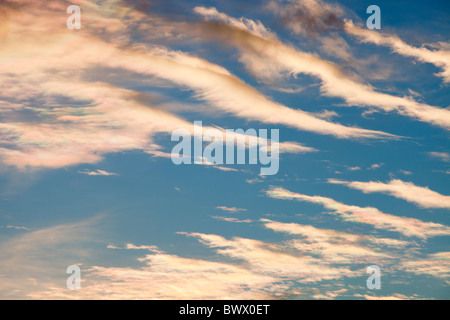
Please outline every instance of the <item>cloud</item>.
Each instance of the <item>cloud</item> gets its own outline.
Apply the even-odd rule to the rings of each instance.
[[[109,244],[108,248],[117,250],[144,250],[151,253],[137,259],[144,266],[134,267],[105,267],[87,264],[93,256],[92,244],[100,242],[99,237],[98,218],[74,223],[59,225],[25,233],[0,243],[0,297],[7,299],[136,299],[237,299],[270,299],[278,294],[288,292],[290,285],[286,284],[279,277],[266,275],[256,270],[250,270],[238,264],[186,258],[167,254],[155,246],[139,245],[129,243],[122,247]],[[71,291],[66,288],[67,267],[75,264],[80,265],[82,270],[82,290]]]
[[[129,64],[140,64],[136,69],[143,73],[148,73],[172,81],[181,86],[185,86],[195,91],[197,98],[204,100],[218,108],[239,117],[272,124],[281,124],[301,130],[310,131],[321,134],[333,135],[340,138],[366,138],[394,137],[381,132],[349,127],[323,120],[299,109],[292,109],[271,100],[266,97],[221,67],[214,65],[203,60],[183,53],[159,49],[131,58],[113,62],[109,60],[112,65],[132,68]]]
[[[288,233],[293,239],[280,243],[271,243],[247,238],[235,237],[230,239],[214,234],[180,232],[180,234],[198,239],[204,245],[216,251],[217,255],[213,261],[204,259],[184,257],[167,253],[153,245],[137,245],[130,242],[123,246],[107,245],[118,256],[121,250],[142,250],[148,253],[137,258],[139,265],[131,267],[123,266],[121,257],[121,266],[111,266],[90,265],[86,259],[93,254],[82,247],[86,245],[73,245],[95,241],[98,231],[93,220],[53,227],[31,232],[1,244],[0,274],[8,275],[8,280],[0,282],[0,295],[5,298],[60,299],[162,299],[180,300],[231,299],[274,299],[305,294],[298,285],[315,284],[314,299],[329,296],[327,282],[358,276],[364,271],[354,270],[355,266],[375,261],[395,263],[399,256],[388,247],[400,250],[411,244],[400,240],[353,234],[292,223],[284,223],[263,219],[264,226],[272,231]],[[78,257],[83,257],[82,272],[82,290],[68,290],[65,286],[66,267],[79,262]],[[10,277],[12,272],[17,272],[18,278]],[[413,270],[414,266],[405,264],[405,268]],[[336,290],[335,294],[345,293]]]
[[[216,208],[227,212],[234,213],[245,211],[247,211],[247,209],[233,207],[219,206]]]
[[[159,132],[167,132],[182,127],[193,127],[191,124],[173,115],[151,108],[137,101],[136,93],[130,90],[119,88],[103,83],[70,82],[58,83],[45,80],[35,86],[48,96],[63,95],[76,102],[90,101],[87,105],[70,107],[55,107],[51,105],[36,111],[43,119],[41,123],[25,122],[16,122],[0,123],[0,131],[5,138],[5,146],[0,148],[0,155],[4,163],[24,169],[30,167],[45,167],[54,168],[73,165],[81,163],[94,163],[100,161],[105,153],[117,152],[136,149],[150,150],[155,148],[150,136]],[[22,81],[26,83],[26,75]],[[68,85],[71,89],[67,90]]]
[[[83,272],[82,290],[70,291],[54,284],[28,292],[27,296],[36,299],[48,298],[65,299],[174,299],[178,300],[193,299],[271,299],[299,294],[299,290],[294,288],[296,281],[307,283],[330,279],[336,279],[350,274],[350,270],[343,267],[328,267],[317,259],[289,254],[287,248],[281,246],[250,239],[236,238],[229,240],[218,235],[194,233],[180,233],[196,238],[205,245],[216,250],[219,256],[232,262],[222,262],[188,258],[168,254],[153,246],[142,246],[127,244],[123,249],[132,250],[147,250],[151,253],[137,259],[143,266],[133,267],[104,267],[100,266],[84,267]],[[119,247],[110,245],[116,252]]]
[[[28,2],[27,13],[13,9],[8,17],[8,34],[0,52],[1,77],[0,86],[0,100],[7,102],[1,110],[6,119],[15,119],[0,123],[0,156],[4,163],[24,170],[31,168],[56,168],[84,163],[98,163],[105,154],[130,150],[139,150],[160,156],[168,154],[158,150],[152,139],[156,134],[167,133],[180,128],[190,129],[191,125],[182,118],[161,109],[154,95],[116,86],[109,83],[107,78],[96,70],[103,68],[117,71],[132,83],[136,82],[131,75],[156,78],[167,85],[194,91],[196,98],[237,116],[266,123],[287,125],[298,129],[333,135],[343,138],[368,137],[388,137],[384,133],[356,128],[351,128],[325,121],[298,109],[292,109],[272,101],[222,67],[188,54],[152,45],[144,46],[133,43],[130,30],[145,23],[145,15],[128,8],[120,1],[114,3],[116,9],[103,10],[98,2],[80,1],[84,6],[83,23],[96,28],[87,28],[81,32],[70,32],[60,20],[66,17],[58,11],[61,6],[39,6],[39,2]],[[316,151],[316,149],[293,142],[281,142],[279,151],[295,153]],[[39,50],[33,45],[38,33],[45,32],[47,36],[44,42],[39,42]],[[24,112],[31,113],[32,118],[40,118],[37,123],[19,115]],[[35,16],[45,16],[46,20],[34,19]],[[98,81],[89,81],[93,74]]]
[[[353,60],[349,52],[347,43],[337,32],[343,31],[348,34],[354,36],[362,42],[388,47],[394,52],[403,56],[416,58],[420,62],[430,63],[444,70],[436,76],[442,77],[445,82],[450,82],[450,55],[449,44],[445,42],[441,42],[430,45],[437,50],[431,50],[424,47],[415,47],[408,44],[401,39],[396,35],[381,32],[358,27],[350,20],[343,17],[350,13],[338,4],[333,4],[318,0],[293,0],[286,2],[271,1],[267,7],[270,10],[281,16],[283,22],[292,32],[306,36],[313,37],[327,33],[333,33],[333,37],[323,37],[318,38],[329,52],[333,52],[346,60]]]
[[[388,296],[374,296],[364,295],[364,298],[367,300],[411,300],[416,298],[414,297],[409,297],[404,295],[398,294],[394,294],[396,295]]]
[[[430,152],[428,153],[430,156],[445,162],[450,162],[450,154],[446,152]]]
[[[192,124],[175,113],[184,110],[178,101],[160,104],[161,95],[149,93],[155,88],[190,90],[194,98],[204,103],[200,109],[225,112],[242,119],[259,121],[342,138],[395,138],[383,132],[347,126],[328,121],[337,114],[332,112],[310,113],[284,105],[263,94],[221,66],[187,53],[156,45],[161,38],[166,44],[197,31],[197,24],[171,22],[128,6],[127,2],[116,0],[97,1],[71,0],[83,8],[83,29],[79,33],[65,29],[66,2],[12,0],[0,3],[0,157],[4,164],[21,168],[57,168],[84,163],[97,163],[108,153],[137,150],[157,156],[168,156],[154,141],[155,137],[183,127],[192,133]],[[217,252],[216,261],[167,254],[156,246],[128,244],[122,247],[109,244],[108,248],[117,250],[146,250],[148,254],[138,259],[140,265],[132,267],[116,266],[86,263],[87,259],[94,256],[92,242],[97,243],[99,229],[94,220],[88,220],[31,231],[21,227],[9,226],[26,232],[0,243],[0,295],[7,298],[167,299],[268,299],[298,294],[297,285],[356,276],[354,265],[369,259],[389,259],[395,254],[383,251],[385,247],[402,248],[408,245],[405,241],[362,236],[308,226],[264,220],[266,228],[295,238],[283,243],[273,243],[239,237],[228,239],[219,235],[198,233],[185,233]],[[218,19],[232,26],[228,31],[246,50],[241,60],[260,77],[304,73],[321,78],[323,94],[342,97],[348,102],[366,106],[367,101],[358,96],[374,91],[370,86],[359,83],[335,65],[281,43],[261,22],[244,18],[236,19],[212,9],[196,9],[205,17]],[[322,204],[345,219],[368,223],[378,228],[424,238],[449,233],[445,226],[384,214],[375,209],[347,206],[328,198],[310,197],[303,200]],[[308,24],[309,32],[322,32],[328,25],[339,28],[338,16],[316,15],[309,6],[296,13]],[[83,262],[83,291],[70,293],[65,287],[65,267]],[[345,58],[350,58],[344,42],[328,38],[323,46]],[[280,151],[294,153],[318,151],[296,142],[281,142]],[[88,175],[116,175],[99,169],[79,172]],[[234,218],[215,217],[231,222],[253,222]],[[374,95],[376,104],[381,100],[393,97]],[[343,292],[325,291],[329,297]],[[219,170],[235,171],[235,169],[215,166]],[[211,30],[223,28],[220,24],[213,24]],[[364,248],[369,240],[374,242]]]
[[[4,228],[18,230],[24,230],[29,231],[30,229],[26,227],[20,226],[16,226],[8,225]]]
[[[367,169],[372,170],[378,169],[384,165],[383,163],[378,163],[380,164],[373,164]]]
[[[423,62],[430,63],[444,70],[436,76],[442,77],[445,82],[450,82],[450,50],[446,49],[444,43],[438,44],[439,50],[430,50],[424,47],[417,48],[406,43],[397,36],[388,34],[382,32],[365,29],[355,26],[351,20],[345,22],[345,30],[347,33],[356,37],[363,42],[370,43],[380,46],[385,46],[390,48],[396,53],[404,56],[416,58],[418,61]]]
[[[109,249],[113,249],[118,250],[122,248],[116,246],[112,244],[108,244],[107,247]]]
[[[251,223],[254,221],[249,219],[242,220],[235,218],[229,217],[213,216],[211,217],[217,220],[220,220],[233,223]]]
[[[311,242],[324,242],[330,245],[339,243],[346,244],[370,242],[373,244],[383,244],[389,246],[395,246],[402,248],[411,242],[388,238],[378,238],[370,236],[358,234],[351,234],[330,229],[320,229],[310,225],[305,225],[294,223],[286,223],[278,222],[267,219],[260,219],[266,225],[264,226],[277,232],[282,232],[294,235],[298,235],[302,236],[307,240]]]
[[[106,170],[96,169],[98,170],[91,171],[87,170],[81,171],[79,171],[79,173],[91,176],[117,176],[118,174],[110,172],[104,171]]]
[[[399,267],[409,272],[417,274],[422,274],[431,275],[435,277],[441,278],[448,279],[450,278],[450,252],[437,252],[439,253],[430,254],[424,259],[417,259],[403,262]]]
[[[234,238],[230,240],[217,235],[196,233],[187,233],[186,235],[197,238],[200,242],[209,247],[215,248],[217,253],[223,256],[231,258],[239,261],[243,261],[247,268],[254,270],[270,276],[275,276],[284,279],[294,279],[299,282],[306,283],[314,282],[329,279],[336,279],[350,274],[350,270],[344,267],[338,268],[325,265],[321,260],[303,255],[294,255],[287,253],[286,249],[281,246],[270,244],[257,240],[242,238]]]
[[[344,26],[341,16],[345,13],[340,5],[328,3],[320,0],[290,0],[286,2],[276,1],[272,1],[267,5],[267,9],[281,16],[283,24],[287,26],[292,31],[297,34],[301,34],[307,36],[315,36],[331,31],[342,30]]]
[[[261,36],[249,29],[245,30],[231,25],[226,25],[230,22],[222,16],[216,16],[221,22],[206,22],[203,28],[199,28],[202,34],[209,35],[211,39],[237,47],[241,53],[241,62],[256,76],[263,78],[279,77],[280,74],[287,75],[307,74],[321,80],[321,92],[326,96],[343,98],[349,106],[354,106],[376,108],[385,112],[395,111],[402,115],[445,128],[450,130],[450,111],[442,108],[420,103],[409,97],[400,97],[376,91],[373,87],[358,80],[353,76],[348,75],[346,71],[336,64],[321,58],[317,55],[305,52],[291,46],[284,44],[274,37]]]
[[[174,300],[193,300],[230,299],[268,299],[279,290],[286,287],[280,285],[280,289],[276,289],[277,278],[261,274],[256,274],[241,267],[232,264],[185,258],[164,253],[149,254],[138,260],[145,265],[137,268],[125,267],[108,267],[94,266],[84,273],[87,278],[81,290],[77,292],[69,292],[56,287],[32,293],[30,296],[35,299],[41,299],[48,296],[62,299],[109,299],[120,300],[129,299]]]
[[[361,190],[365,193],[376,193],[376,192],[388,194],[397,198],[399,198],[415,204],[423,208],[450,208],[450,196],[446,196],[431,190],[427,187],[422,187],[414,185],[412,182],[403,182],[405,181],[395,179],[387,183],[371,181],[370,182],[348,181],[333,179],[329,179],[328,182],[334,184],[341,184],[353,189]]]
[[[213,167],[219,170],[227,172],[239,172],[239,170],[237,169],[222,166],[214,165]]]
[[[250,30],[254,33],[263,37],[268,36],[274,36],[274,34],[267,29],[260,21],[254,21],[250,19],[247,19],[243,17],[238,20],[218,11],[213,7],[209,8],[203,7],[196,7],[192,10],[196,13],[208,19],[215,19],[223,21],[237,28],[244,30]]]
[[[338,289],[340,290],[329,291],[321,293],[314,294],[313,297],[314,299],[321,300],[334,300],[339,296],[340,296],[348,291],[348,289]]]
[[[158,146],[153,143],[152,136],[159,133],[170,133],[174,130],[183,128],[193,133],[194,128],[192,124],[174,115],[148,106],[138,101],[138,94],[133,91],[115,87],[104,83],[92,83],[75,82],[63,85],[56,83],[41,84],[45,92],[49,94],[60,94],[68,84],[71,88],[70,92],[64,92],[65,95],[78,100],[84,99],[94,101],[94,106],[70,108],[50,108],[44,112],[51,123],[32,124],[24,123],[0,123],[0,131],[5,133],[5,142],[14,148],[0,147],[0,154],[6,164],[13,165],[23,169],[29,167],[47,167],[54,168],[82,163],[96,163],[102,159],[102,154],[127,150],[140,149],[158,156],[161,151],[157,150]],[[309,152],[315,149],[292,142],[279,142],[280,152]],[[204,127],[204,132],[212,128]]]
[[[363,261],[374,261],[374,259],[389,258],[393,258],[385,252],[380,252],[380,248],[387,245],[396,247],[403,248],[409,244],[408,242],[392,239],[386,239],[354,234],[345,233],[327,229],[321,229],[308,225],[304,225],[293,223],[285,223],[277,222],[265,219],[261,219],[266,227],[277,232],[283,232],[303,238],[289,241],[289,245],[295,248],[304,254],[320,255],[321,258],[332,263],[363,263]]]
[[[424,222],[420,220],[412,218],[402,217],[384,213],[377,209],[372,207],[362,207],[351,205],[347,205],[326,197],[318,196],[310,196],[293,192],[279,187],[273,187],[265,192],[270,197],[279,199],[303,201],[314,203],[322,205],[329,210],[335,215],[347,221],[352,222],[362,223],[373,226],[374,228],[379,229],[398,232],[409,237],[415,237],[425,239],[436,236],[450,235],[450,228],[441,224],[430,222]]]
[[[25,230],[26,232],[0,242],[0,273],[7,277],[0,282],[0,297],[7,299],[25,299],[28,293],[39,291],[59,283],[65,287],[65,279],[67,267],[81,262],[92,254],[92,249],[87,249],[87,244],[91,245],[97,241],[95,237],[102,233],[98,229],[99,216],[79,222],[62,224],[33,231]]]
[[[261,183],[265,181],[264,180],[257,178],[253,178],[255,179],[246,179],[246,183],[251,184]]]

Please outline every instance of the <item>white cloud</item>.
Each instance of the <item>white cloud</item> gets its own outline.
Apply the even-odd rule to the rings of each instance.
[[[447,279],[447,284],[450,284],[450,252],[437,252],[439,253],[429,254],[425,259],[416,259],[403,262],[399,267],[405,270],[417,274],[424,274],[431,275],[435,277]]]
[[[227,212],[234,213],[245,211],[247,211],[247,209],[233,207],[219,206],[216,208]]]
[[[424,47],[415,47],[407,44],[396,35],[392,35],[377,31],[360,28],[354,25],[352,21],[346,21],[345,26],[345,31],[349,34],[355,36],[363,42],[370,43],[381,46],[385,46],[390,48],[395,52],[401,55],[415,58],[419,61],[433,64],[438,67],[443,69],[443,71],[437,75],[443,78],[445,82],[450,82],[450,50],[447,50],[444,43],[438,44],[441,48],[437,50],[430,50]]]
[[[238,116],[268,123],[266,119],[276,119],[270,116],[281,109],[299,116],[298,123],[316,119],[305,113],[279,105],[246,84],[222,67],[196,57],[180,52],[152,46],[134,46],[130,32],[137,25],[146,26],[145,15],[128,7],[124,2],[116,1],[113,9],[105,11],[98,2],[84,1],[83,24],[93,26],[81,32],[68,32],[64,24],[59,23],[61,4],[53,6],[43,5],[43,1],[30,2],[26,12],[17,12],[14,6],[0,5],[8,12],[2,24],[7,23],[9,27],[0,52],[0,100],[9,102],[0,104],[2,114],[14,116],[15,122],[0,122],[0,158],[5,164],[18,167],[23,170],[37,168],[56,168],[84,163],[98,163],[104,154],[132,150],[140,150],[158,155],[163,154],[151,139],[158,133],[168,133],[181,128],[192,129],[192,124],[175,115],[161,109],[153,95],[123,88],[96,80],[88,81],[94,72],[96,79],[110,80],[95,68],[113,69],[132,83],[136,82],[130,74],[155,78],[173,87],[188,88],[195,92],[197,98]],[[280,145],[280,152],[310,152],[316,150],[294,142],[282,143]],[[16,116],[19,111],[27,110],[40,118],[39,122]],[[46,34],[46,41],[33,45],[42,33]],[[267,106],[265,117],[257,112],[257,107]],[[331,127],[339,129],[341,126],[330,123]],[[361,129],[348,129],[357,134]],[[118,46],[116,40],[124,41]],[[248,110],[242,113],[241,107]],[[46,19],[34,19],[38,16]],[[61,99],[66,102],[61,106]]]
[[[278,187],[274,187],[265,192],[270,197],[279,199],[303,201],[319,204],[331,211],[331,213],[347,221],[362,223],[373,226],[374,228],[398,232],[406,236],[426,239],[430,237],[437,236],[450,235],[450,227],[441,224],[430,222],[424,222],[417,219],[397,216],[385,213],[373,207],[362,207],[351,205],[347,205],[326,197],[318,196],[310,196],[294,192]]]
[[[375,108],[387,112],[395,111],[402,115],[445,128],[450,130],[450,111],[442,108],[420,103],[409,97],[400,97],[376,91],[373,87],[358,80],[353,76],[348,76],[346,71],[336,64],[323,59],[316,54],[307,53],[291,46],[284,44],[274,37],[261,35],[249,29],[238,28],[230,25],[228,20],[222,15],[215,17],[224,23],[203,28],[200,32],[211,35],[211,39],[236,46],[241,52],[241,60],[250,72],[261,78],[268,78],[301,74],[310,75],[321,80],[321,92],[325,95],[344,99],[349,106],[355,106]],[[321,11],[320,6],[315,7]]]
[[[99,169],[92,171],[87,170],[79,171],[79,173],[91,176],[116,176],[119,174],[114,173]]]
[[[252,223],[253,221],[254,220],[247,219],[243,220],[231,217],[230,217],[213,216],[211,217],[217,220],[220,220],[233,223]]]
[[[348,181],[329,179],[328,182],[334,184],[341,184],[353,189],[361,190],[365,193],[377,193],[375,192],[384,193],[411,202],[423,208],[450,208],[450,197],[431,190],[427,187],[422,187],[414,185],[412,182],[406,182],[396,179],[387,183],[371,181],[370,182]]]
[[[450,154],[446,152],[429,152],[428,154],[433,157],[445,162],[450,162]]]
[[[65,287],[66,271],[68,266],[80,263],[92,254],[92,249],[88,249],[87,243],[91,245],[97,242],[96,237],[101,233],[96,227],[99,221],[99,216],[84,221],[59,225],[33,231],[29,231],[0,242],[0,273],[7,277],[0,282],[0,296],[4,299],[25,299],[29,293],[43,290],[59,283]]]
[[[7,225],[6,228],[9,229],[20,230],[24,230],[29,231],[30,229],[26,227],[20,226]]]

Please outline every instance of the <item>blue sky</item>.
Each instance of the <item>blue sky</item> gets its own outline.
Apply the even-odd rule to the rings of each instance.
[[[450,80],[449,6],[443,1],[270,1],[154,1],[84,0],[70,1],[9,0],[1,4],[0,49],[0,297],[6,299],[108,299],[449,299],[450,171],[448,87]],[[172,131],[179,129],[192,130],[194,121],[202,121],[204,126],[225,129],[278,129],[280,133],[280,163],[277,175],[260,176],[260,165],[174,165],[170,159]],[[66,288],[66,268],[78,264],[82,271],[82,289],[73,291]],[[366,29],[366,8],[373,3],[381,8],[381,30]],[[368,265],[380,266],[382,290],[369,290],[366,285]],[[70,3],[81,7],[81,30],[69,30],[66,25]]]

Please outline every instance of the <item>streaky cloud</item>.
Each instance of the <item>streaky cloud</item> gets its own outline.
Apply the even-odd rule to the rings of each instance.
[[[387,183],[372,181],[367,182],[353,181],[346,181],[334,179],[329,179],[328,182],[332,184],[341,184],[353,189],[360,190],[365,193],[383,193],[388,194],[394,197],[402,199],[415,204],[420,207],[425,208],[445,208],[450,209],[450,197],[431,190],[427,187],[421,187],[416,185],[411,182],[407,182],[396,179],[392,180]]]
[[[281,72],[287,75],[294,74],[308,74],[320,80],[322,93],[327,96],[343,98],[348,106],[353,106],[377,108],[385,112],[390,112],[394,111],[417,120],[423,121],[450,130],[450,110],[418,102],[410,97],[401,97],[376,91],[371,85],[363,83],[348,75],[339,65],[321,58],[317,54],[313,54],[302,51],[290,45],[286,45],[273,36],[263,36],[248,28],[236,27],[234,23],[230,24],[230,18],[225,18],[222,13],[217,13],[214,17],[215,22],[205,22],[203,26],[197,29],[199,33],[207,35],[213,40],[234,46],[241,51],[241,61],[251,73],[259,77],[278,77]],[[211,14],[206,14],[205,19],[212,19]],[[197,9],[197,13],[204,14],[204,12]]]
[[[450,227],[441,224],[430,222],[425,222],[418,219],[397,216],[383,212],[373,207],[361,207],[352,205],[348,205],[327,197],[317,196],[310,196],[303,194],[292,192],[283,188],[277,187],[273,187],[265,192],[269,197],[278,199],[302,201],[319,204],[332,212],[330,213],[337,216],[347,221],[352,222],[363,223],[375,227],[373,228],[397,232],[409,237],[415,237],[425,239],[432,237],[439,236],[450,235]]]

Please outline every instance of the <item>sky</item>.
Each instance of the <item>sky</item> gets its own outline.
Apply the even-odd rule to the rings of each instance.
[[[0,299],[450,299],[450,147],[450,90],[450,9],[448,1],[284,0],[228,1],[22,0],[0,0]],[[174,164],[170,155],[176,144],[171,133],[180,129],[193,135],[195,121],[202,121],[204,131],[214,128],[221,135],[227,129],[279,129],[279,170],[273,175],[261,175],[262,164],[219,164],[206,161],[200,164]],[[368,30],[366,8],[374,3],[381,9],[381,29]],[[380,267],[381,290],[367,288],[367,266]],[[81,269],[81,289],[69,290],[67,267],[74,265]],[[68,29],[69,5],[81,8],[81,29]]]

